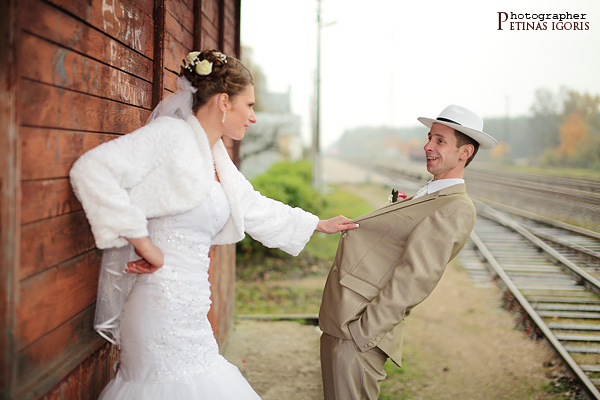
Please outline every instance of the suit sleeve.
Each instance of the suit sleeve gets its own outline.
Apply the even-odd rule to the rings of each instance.
[[[174,128],[173,124],[184,123],[171,119],[171,121],[159,121],[113,140],[102,144],[82,155],[74,164],[70,172],[71,184],[76,195],[83,207],[92,230],[98,248],[119,247],[128,244],[123,237],[138,238],[148,236],[146,215],[141,208],[132,203],[128,190],[139,182],[161,163],[161,157],[168,148],[170,142],[168,132]]]
[[[373,299],[359,318],[349,324],[349,329],[354,340],[361,350],[366,351],[376,346],[384,335],[400,323],[411,309],[425,299],[433,290],[439,281],[448,262],[460,251],[472,229],[475,216],[472,206],[462,203],[458,210],[455,205],[439,209],[422,220],[413,230],[408,238],[401,257],[392,276],[375,299]]]

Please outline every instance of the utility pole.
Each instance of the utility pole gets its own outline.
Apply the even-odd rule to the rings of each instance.
[[[321,30],[322,26],[321,21],[321,0],[317,0],[317,58],[315,90],[315,99],[314,122],[312,140],[312,148],[313,176],[313,188],[320,192],[322,188],[321,171],[320,135],[320,85],[321,41]]]
[[[504,138],[506,145],[510,146],[510,124],[509,109],[510,99],[509,95],[505,95],[505,125],[504,123],[505,138]]]

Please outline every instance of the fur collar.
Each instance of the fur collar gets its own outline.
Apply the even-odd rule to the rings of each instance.
[[[244,238],[244,231],[242,211],[240,204],[240,197],[238,191],[243,188],[235,182],[239,180],[240,173],[230,158],[226,148],[221,138],[215,143],[211,153],[206,133],[195,116],[191,116],[186,120],[194,132],[194,136],[203,158],[206,160],[206,167],[213,171],[217,172],[224,191],[228,200],[231,211],[229,219],[223,229],[212,241],[216,244],[223,244],[236,242]]]

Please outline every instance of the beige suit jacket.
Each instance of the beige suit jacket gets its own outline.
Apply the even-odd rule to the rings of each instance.
[[[446,266],[458,253],[464,245],[474,226],[476,213],[472,202],[466,193],[465,184],[459,184],[416,199],[409,198],[386,206],[355,219],[360,225],[359,229],[342,232],[335,258],[326,283],[319,315],[319,325],[324,332],[338,338],[353,339],[363,352],[376,346],[385,352],[396,364],[401,365],[403,321],[412,308],[424,300],[432,291],[440,279]]]

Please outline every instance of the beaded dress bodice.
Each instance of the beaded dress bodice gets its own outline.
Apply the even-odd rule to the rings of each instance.
[[[195,282],[209,290],[208,280],[209,252],[212,239],[224,226],[230,214],[229,204],[221,186],[217,181],[213,181],[210,186],[209,195],[198,207],[182,214],[151,219],[148,225],[151,241],[163,251],[165,258],[165,266],[152,274],[143,275],[139,278],[152,282],[179,280],[190,283]]]

